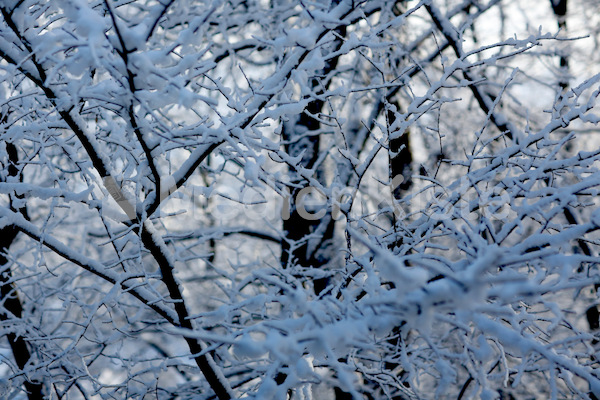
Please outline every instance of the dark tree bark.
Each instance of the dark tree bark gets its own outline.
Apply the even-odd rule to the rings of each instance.
[[[567,0],[551,0],[552,9],[557,19],[558,26],[562,31],[567,29],[566,15],[567,16]],[[566,54],[562,54],[559,61],[561,70],[561,79],[559,83],[560,87],[565,90],[569,87],[568,78],[568,57]]]
[[[19,234],[17,229],[13,224],[0,229],[0,306],[0,321],[7,322],[23,319],[23,306],[17,292],[11,282],[12,276],[9,261],[6,254],[10,246]],[[13,332],[9,332],[6,336],[12,351],[16,364],[20,370],[24,370],[27,365],[32,359],[32,355],[28,344],[23,337]],[[18,153],[15,145],[11,143],[6,143],[6,150],[8,154],[8,164],[7,168],[9,177],[15,177],[19,175],[18,162]],[[40,382],[31,381],[26,377],[24,387],[30,400],[39,399],[43,399],[43,384]],[[11,204],[12,211],[19,211],[22,215],[26,216],[27,212],[25,207],[15,210]]]

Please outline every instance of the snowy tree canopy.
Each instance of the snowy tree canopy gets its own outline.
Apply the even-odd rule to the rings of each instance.
[[[0,9],[0,397],[11,399],[467,399],[600,398],[598,306],[600,225],[600,114],[595,101],[600,94],[599,5],[588,0],[524,2],[513,0],[335,0],[318,2],[283,0],[3,0]]]

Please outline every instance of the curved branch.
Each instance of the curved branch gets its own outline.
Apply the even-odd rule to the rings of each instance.
[[[151,150],[145,140],[136,119],[134,111],[134,105],[135,93],[137,89],[135,85],[135,79],[136,75],[130,68],[128,55],[136,50],[127,48],[122,34],[117,22],[117,18],[114,12],[110,6],[107,0],[104,1],[104,2],[113,23],[113,26],[121,46],[121,50],[115,49],[122,59],[127,72],[127,79],[131,96],[128,108],[128,114],[129,122],[134,132],[136,137],[142,148],[154,179],[154,190],[156,194],[161,194],[161,180],[159,172],[151,152]]]
[[[490,116],[490,120],[497,128],[500,132],[505,133],[508,138],[512,140],[517,134],[517,139],[522,135],[518,135],[519,129],[502,114],[494,110],[496,99],[483,91],[475,84],[479,80],[466,70],[462,70],[463,77],[468,81],[471,82],[468,86],[475,98],[480,108],[485,114]],[[460,42],[460,38],[456,37],[456,32],[448,19],[442,15],[441,11],[431,4],[424,6],[438,29],[444,36],[453,49],[456,56],[460,59],[464,59],[464,54]]]
[[[130,293],[136,298],[156,312],[170,323],[177,326],[177,318],[172,311],[157,305],[157,301],[150,294],[145,292],[138,284],[131,284],[127,283],[129,280],[137,278],[137,275],[112,274],[102,263],[77,253],[53,237],[45,234],[38,229],[38,227],[28,221],[22,215],[0,207],[0,218],[5,217],[12,223],[14,227],[37,242],[41,243],[49,249],[66,260],[76,265],[110,283],[114,285],[120,285],[123,290]]]
[[[161,19],[167,12],[170,7],[175,1],[176,0],[169,0],[169,2],[163,6],[163,8],[159,14],[155,19],[148,32],[146,37],[146,41],[148,41],[152,36]]]
[[[194,329],[179,284],[174,275],[174,263],[168,255],[168,251],[164,242],[153,226],[151,221],[145,221],[141,236],[144,247],[149,250],[157,262],[159,266],[162,276],[162,281],[166,285],[175,308],[179,322],[176,326],[193,331]],[[196,362],[213,390],[220,400],[228,400],[234,397],[233,393],[229,387],[227,382],[214,363],[211,356],[205,352],[205,347],[199,339],[193,337],[185,336],[185,339]]]

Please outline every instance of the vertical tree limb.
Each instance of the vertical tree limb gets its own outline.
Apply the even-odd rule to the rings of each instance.
[[[9,322],[22,319],[24,309],[15,286],[11,283],[12,279],[12,275],[7,254],[9,247],[17,237],[18,229],[13,225],[9,225],[0,229],[0,302],[2,306],[0,309],[0,321],[5,322]],[[23,336],[10,332],[6,336],[12,351],[16,364],[20,370],[24,370],[28,363],[32,362],[32,355],[28,345]],[[6,143],[6,150],[8,154],[8,177],[15,177],[19,175],[18,162],[18,155],[16,147],[13,143]],[[25,377],[24,387],[30,400],[38,399],[42,399],[43,395],[43,383],[32,381]],[[25,217],[27,214],[26,207],[24,206],[17,210]],[[10,208],[14,210],[11,200]]]

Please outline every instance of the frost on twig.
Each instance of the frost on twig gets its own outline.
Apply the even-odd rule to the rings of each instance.
[[[0,391],[15,398],[306,399],[599,398],[598,351],[598,271],[600,163],[597,99],[600,92],[594,15],[584,14],[584,3],[540,2],[525,7],[518,1],[299,1],[66,1],[20,0],[0,3],[0,253],[2,297],[0,304]]]

